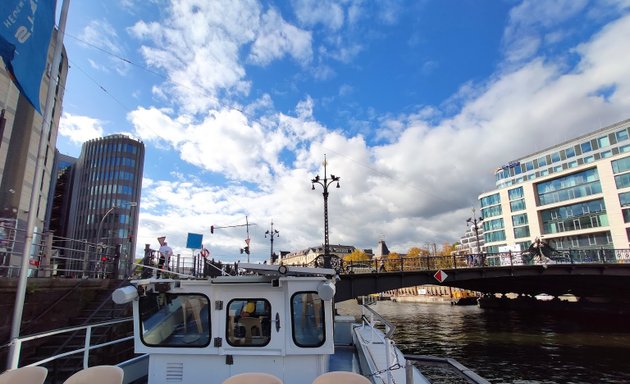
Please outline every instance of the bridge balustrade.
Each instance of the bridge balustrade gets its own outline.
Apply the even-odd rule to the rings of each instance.
[[[520,252],[489,253],[443,256],[429,255],[410,257],[385,258],[381,260],[340,261],[340,273],[374,273],[449,269],[495,267],[507,267],[521,265],[550,264],[623,263],[630,263],[630,249],[612,249],[601,248],[597,249],[557,249],[549,255],[541,258],[526,251]],[[369,266],[369,270],[365,270],[364,266]]]

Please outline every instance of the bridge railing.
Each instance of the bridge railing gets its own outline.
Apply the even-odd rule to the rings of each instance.
[[[527,251],[519,252],[488,253],[444,256],[433,255],[386,257],[380,260],[368,260],[352,261],[340,260],[339,272],[344,273],[381,273],[385,272],[472,268],[495,267],[508,267],[522,265],[551,264],[620,263],[630,263],[630,249],[610,249],[601,248],[597,249],[556,249],[549,255],[542,258],[540,256],[531,254]]]

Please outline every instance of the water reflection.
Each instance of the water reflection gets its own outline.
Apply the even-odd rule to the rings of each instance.
[[[630,383],[630,366],[625,357],[630,351],[630,329],[627,325],[628,319],[600,315],[552,314],[543,314],[509,311],[483,310],[475,306],[453,306],[441,304],[401,303],[383,301],[376,304],[374,309],[397,326],[394,340],[404,353],[453,357],[493,383]],[[341,314],[359,314],[359,308],[351,301],[338,304]]]

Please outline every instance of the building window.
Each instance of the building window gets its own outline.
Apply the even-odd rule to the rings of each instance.
[[[483,225],[484,231],[491,231],[500,229],[504,229],[504,225],[503,218],[499,218],[497,219],[489,220],[487,219],[483,221]]]
[[[516,239],[521,238],[529,237],[530,235],[530,233],[529,226],[522,226],[524,227],[520,227],[514,228],[514,236]]]
[[[512,223],[514,227],[515,227],[528,224],[528,218],[527,214],[518,214],[520,215],[516,215],[512,216]]]
[[[589,196],[594,194],[601,193],[601,185],[599,182],[598,174],[596,169],[590,169],[578,173],[562,177],[538,184],[537,191],[540,205],[545,205],[582,197]]]
[[[627,193],[623,193],[619,194],[620,206],[621,204],[624,221],[626,223],[630,222],[630,192],[625,192]]]
[[[617,160],[611,162],[612,169],[614,174],[624,173],[622,172],[630,171],[630,157],[626,157],[621,159]]]
[[[265,299],[244,298],[230,301],[227,307],[227,318],[226,339],[229,345],[241,347],[261,347],[266,345],[270,342],[271,336],[271,304]]]
[[[583,143],[580,145],[581,151],[583,154],[591,151],[592,150],[592,146],[590,141]]]
[[[617,189],[621,189],[630,186],[630,173],[626,173],[626,174],[615,176],[615,182]]]
[[[574,157],[576,155],[575,150],[574,148],[568,148],[565,150],[565,154],[567,158]]]
[[[486,218],[499,216],[502,214],[502,210],[501,205],[497,205],[490,207],[481,209],[481,213],[482,217]]]
[[[509,200],[511,201],[522,198],[523,196],[523,188],[521,187],[517,187],[519,188],[515,188],[508,191]]]
[[[500,195],[497,193],[492,195],[486,196],[480,199],[481,207],[485,207],[493,205],[500,204]]]
[[[617,131],[615,135],[616,135],[617,142],[628,140],[628,133],[626,129],[624,129],[620,131]]]
[[[314,292],[297,292],[291,299],[291,316],[293,335],[293,340],[296,345],[302,347],[318,347],[324,344],[325,340],[325,324],[324,301]]]
[[[610,141],[608,136],[605,136],[598,138],[597,141],[599,148],[602,148],[610,146]]]
[[[565,206],[541,211],[542,229],[544,234],[558,233],[568,231],[601,227],[608,226],[608,221],[605,207],[603,199],[592,200],[592,201]]]
[[[521,199],[520,200],[512,201],[510,202],[510,206],[511,212],[514,212],[526,209],[525,199]]]
[[[501,231],[485,232],[484,233],[484,243],[496,242],[500,241],[504,241],[506,240],[506,236],[504,230],[499,230]]]

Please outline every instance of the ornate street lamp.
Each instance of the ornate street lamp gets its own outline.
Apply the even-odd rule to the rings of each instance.
[[[328,186],[334,182],[337,182],[336,188],[340,188],[339,181],[340,177],[331,174],[329,180],[327,177],[327,164],[326,155],[324,155],[325,158],[323,163],[324,167],[324,177],[322,180],[319,175],[312,179],[312,190],[315,190],[315,184],[319,184],[323,187],[324,207],[324,268],[331,268],[330,256],[329,251],[329,239],[328,216]]]
[[[269,259],[270,264],[273,264],[273,245],[274,237],[279,237],[279,231],[273,229],[273,221],[271,221],[271,228],[265,232],[265,239],[269,234],[271,246],[270,255],[270,261]]]
[[[483,217],[478,217],[480,218],[475,217],[475,208],[473,207],[472,209],[473,217],[467,219],[467,223],[470,224],[472,230],[474,231],[476,239],[477,253],[480,254],[482,253],[480,246],[479,231],[478,225],[483,221]]]

